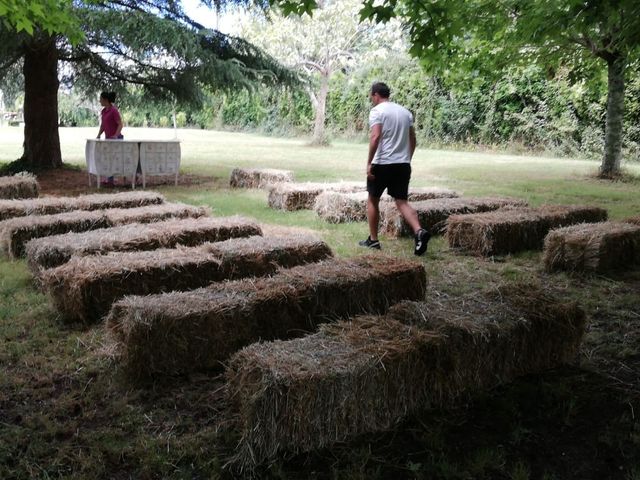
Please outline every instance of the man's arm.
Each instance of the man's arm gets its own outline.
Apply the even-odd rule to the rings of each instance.
[[[411,126],[409,132],[410,155],[411,160],[413,156],[416,148],[417,143],[416,138],[415,130],[413,126]]]
[[[382,132],[382,124],[374,124],[371,128],[370,135],[369,148],[367,164],[367,178],[373,178],[373,175],[371,173],[371,166],[381,138]]]

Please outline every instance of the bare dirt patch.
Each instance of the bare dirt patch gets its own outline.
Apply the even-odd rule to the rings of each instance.
[[[91,181],[92,186],[89,186],[89,176],[85,169],[62,167],[64,168],[42,171],[37,174],[41,195],[71,196],[90,193],[131,190],[130,178],[126,183],[122,177],[115,177],[113,186],[102,186],[97,189],[95,176],[92,176]],[[180,174],[178,178],[178,186],[182,187],[199,186],[215,182],[215,177],[190,174]],[[174,176],[166,177],[148,177],[146,183],[146,189],[151,189],[161,186],[174,186]],[[143,189],[141,185],[135,189]]]

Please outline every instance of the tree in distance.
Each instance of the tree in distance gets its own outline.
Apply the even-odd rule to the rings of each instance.
[[[262,48],[284,64],[302,74],[304,87],[310,99],[315,114],[312,144],[322,145],[327,143],[325,128],[327,101],[332,77],[340,71],[347,72],[371,60],[372,52],[377,52],[401,41],[404,47],[403,36],[397,25],[382,26],[369,21],[361,22],[359,13],[362,0],[325,0],[318,3],[317,9],[312,16],[285,15],[269,12],[268,16],[254,15],[243,24],[242,37]]]

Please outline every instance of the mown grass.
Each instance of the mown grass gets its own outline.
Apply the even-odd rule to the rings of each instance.
[[[311,478],[538,479],[595,478],[636,479],[640,470],[640,272],[579,278],[563,274],[547,275],[541,271],[539,251],[486,260],[450,253],[442,238],[434,238],[423,261],[429,275],[428,295],[455,295],[482,290],[500,282],[540,283],[553,288],[560,297],[578,300],[589,314],[589,327],[578,367],[564,368],[477,395],[473,401],[412,417],[391,432],[371,435],[318,452],[281,460],[257,473],[262,478]],[[107,335],[102,327],[63,326],[43,295],[34,290],[25,262],[0,262],[0,478],[228,478],[234,475],[222,465],[230,447],[218,431],[224,410],[223,382],[217,374],[201,374],[160,383],[144,389],[131,387],[121,379],[110,353]],[[355,180],[363,177],[366,144],[338,142],[326,149],[306,147],[304,140],[270,138],[244,134],[182,130],[184,172],[207,177],[203,183],[189,187],[159,187],[170,199],[211,206],[216,215],[243,214],[265,223],[308,228],[318,232],[340,256],[360,254],[356,241],[367,235],[365,224],[331,225],[320,221],[312,211],[282,212],[267,208],[265,191],[227,189],[228,172],[236,166],[293,169],[298,180]],[[524,198],[536,205],[547,203],[587,203],[605,206],[616,219],[640,213],[640,166],[632,164],[625,166],[631,175],[624,183],[596,180],[597,163],[579,160],[419,150],[414,161],[413,184],[447,186],[470,195],[509,195]],[[61,129],[63,156],[72,165],[83,164],[84,138],[95,136],[95,129]],[[0,129],[0,163],[18,157],[22,142],[17,129]],[[411,259],[411,240],[382,239],[384,250],[391,254]],[[171,138],[173,131],[127,129],[128,138]]]

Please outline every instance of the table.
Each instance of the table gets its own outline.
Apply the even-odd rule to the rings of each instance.
[[[165,141],[144,141],[140,142],[140,163],[142,175],[143,187],[146,188],[146,175],[152,175],[164,176],[169,175],[175,175],[175,184],[177,187],[181,155],[180,142],[177,140],[167,140]]]
[[[132,140],[117,140],[87,139],[85,150],[85,155],[89,179],[89,186],[91,186],[91,174],[96,175],[97,179],[97,187],[100,188],[100,181],[101,177],[107,177],[117,176],[130,177],[132,180],[132,188],[135,188],[135,178],[139,160],[139,142]]]
[[[175,175],[175,183],[177,186],[181,157],[180,140],[117,140],[87,139],[85,150],[85,154],[89,179],[89,183],[91,187],[91,174],[96,175],[98,188],[100,188],[100,177],[122,176],[132,178],[132,188],[135,188],[135,179],[139,164],[142,176],[143,188],[146,188],[146,176],[158,176]]]

